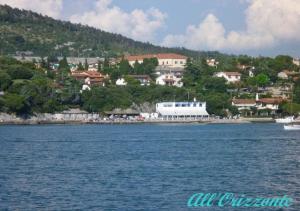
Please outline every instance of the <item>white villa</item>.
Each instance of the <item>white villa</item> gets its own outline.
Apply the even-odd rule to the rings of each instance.
[[[182,77],[174,74],[175,73],[167,73],[159,75],[156,79],[156,84],[161,85],[162,85],[181,87],[183,86],[183,83],[181,81]]]
[[[139,63],[143,63],[143,60],[147,58],[157,58],[158,60],[158,65],[161,66],[165,66],[175,68],[184,68],[184,67],[186,64],[188,57],[179,54],[171,53],[162,53],[158,54],[151,54],[141,55],[129,56],[125,56],[124,59],[128,60],[130,65],[133,67],[136,61]]]
[[[160,116],[164,118],[186,118],[190,117],[195,118],[206,118],[210,117],[206,110],[206,102],[201,102],[195,101],[193,102],[169,102],[157,103],[156,106],[156,111],[159,115]]]
[[[215,74],[215,76],[221,78],[223,77],[227,82],[228,83],[233,83],[240,82],[241,78],[241,74],[237,72],[219,72]]]
[[[218,67],[216,66],[220,63],[214,59],[206,59],[206,62],[208,66],[213,67]]]

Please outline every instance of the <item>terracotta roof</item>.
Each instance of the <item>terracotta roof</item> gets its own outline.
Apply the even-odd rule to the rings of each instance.
[[[101,73],[94,71],[73,71],[71,74],[71,76],[79,78],[88,78],[86,77],[93,78],[104,78],[104,77]]]
[[[256,104],[256,103],[255,99],[233,99],[232,103],[233,102],[235,104]]]
[[[149,60],[149,58],[166,59],[187,59],[188,57],[178,54],[172,53],[163,53],[159,54],[152,54],[138,55],[126,56],[123,58],[129,61],[137,61],[142,60],[148,58]]]
[[[257,101],[259,102],[267,104],[279,104],[283,102],[283,99],[281,98],[262,98]]]

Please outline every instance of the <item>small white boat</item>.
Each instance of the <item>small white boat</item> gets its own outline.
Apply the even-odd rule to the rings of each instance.
[[[292,116],[290,116],[288,117],[275,119],[276,123],[280,123],[285,124],[292,123],[294,121],[294,117]]]
[[[284,129],[287,130],[300,130],[300,124],[286,124],[288,125],[284,125]]]

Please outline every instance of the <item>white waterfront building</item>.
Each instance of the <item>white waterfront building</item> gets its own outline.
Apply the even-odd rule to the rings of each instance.
[[[165,118],[171,119],[184,118],[208,118],[209,116],[208,112],[206,110],[206,102],[201,102],[196,101],[192,102],[167,102],[157,103],[156,106],[156,111],[159,115],[160,117]]]

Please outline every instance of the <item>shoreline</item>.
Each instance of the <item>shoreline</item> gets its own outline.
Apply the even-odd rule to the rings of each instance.
[[[275,123],[275,120],[271,118],[242,118],[238,119],[219,119],[197,120],[101,120],[95,121],[73,120],[36,120],[24,119],[12,120],[6,121],[0,120],[0,126],[3,125],[61,125],[73,125],[96,124],[150,124],[238,124],[261,123]]]

